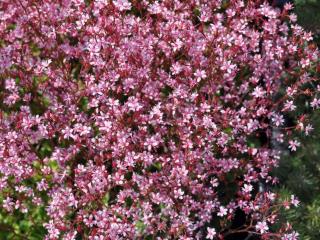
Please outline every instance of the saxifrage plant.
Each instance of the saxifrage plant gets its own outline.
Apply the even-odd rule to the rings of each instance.
[[[4,211],[24,214],[27,219],[32,209],[44,208],[48,219],[43,224],[47,231],[45,239],[230,239],[238,233],[245,233],[261,239],[297,239],[298,235],[289,224],[282,224],[278,219],[280,210],[299,204],[296,198],[281,200],[268,188],[278,180],[269,173],[277,166],[281,153],[275,147],[277,141],[295,152],[300,145],[298,134],[308,135],[313,128],[308,118],[309,112],[320,107],[317,81],[319,52],[311,42],[312,36],[296,24],[296,16],[290,12],[292,5],[286,4],[282,10],[271,7],[268,3],[257,0],[183,0],[143,1],[113,0],[1,0],[0,5],[0,77],[1,81],[0,148],[0,185]],[[239,227],[233,225],[236,212],[244,213],[244,221]],[[303,109],[295,107],[300,101],[305,101]]]

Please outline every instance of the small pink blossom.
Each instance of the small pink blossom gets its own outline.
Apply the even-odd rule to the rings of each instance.
[[[315,110],[316,109],[320,108],[320,99],[316,98],[315,97],[311,103],[311,108],[312,106]]]
[[[284,123],[284,119],[282,115],[277,114],[273,114],[272,121],[277,127],[283,125]]]
[[[213,228],[207,227],[207,234],[206,238],[212,240],[213,240],[216,235],[216,230]]]
[[[300,63],[301,63],[302,68],[305,68],[309,66],[310,64],[310,60],[308,59],[302,59]]]
[[[287,3],[284,5],[284,9],[287,11],[289,11],[293,9],[293,4],[291,3]]]
[[[290,21],[294,23],[295,22],[297,21],[297,15],[293,13],[292,12],[289,16]]]
[[[284,236],[280,239],[283,240],[298,240],[299,238],[299,234],[296,232],[291,232],[293,233],[284,234]]]
[[[197,82],[200,82],[201,80],[206,78],[207,76],[205,71],[204,70],[200,70],[198,68],[194,74],[195,78],[196,76]]]
[[[299,205],[300,201],[293,195],[291,195],[291,204],[292,204],[296,207]]]
[[[311,124],[308,124],[305,129],[305,135],[308,136],[310,132],[314,129]]]
[[[8,196],[5,200],[4,198],[2,205],[5,210],[9,212],[12,212],[14,208],[15,204],[13,201],[14,200],[9,197]]]
[[[261,221],[263,222],[258,222],[256,225],[256,230],[262,234],[267,232],[269,229],[268,225],[267,225],[266,221]]]
[[[293,111],[297,108],[296,107],[291,99],[290,101],[288,100],[287,100],[284,105],[283,111]]]
[[[253,186],[250,184],[244,184],[243,188],[242,188],[245,193],[249,193],[253,190]]]
[[[227,215],[228,210],[226,210],[228,209],[222,206],[220,206],[219,211],[217,215],[221,217],[225,216],[226,215]]]
[[[256,87],[253,92],[252,95],[257,98],[259,98],[264,97],[264,96],[266,93],[265,89],[264,91],[263,88],[259,87]]]
[[[298,149],[296,148],[300,146],[300,142],[296,141],[298,140],[290,140],[289,143],[289,148],[291,151],[295,151]]]
[[[120,11],[129,10],[131,9],[131,3],[127,0],[113,0],[113,3]]]

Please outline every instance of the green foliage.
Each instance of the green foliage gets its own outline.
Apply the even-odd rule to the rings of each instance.
[[[28,213],[24,214],[19,213],[14,211],[14,214],[9,215],[1,210],[0,211],[0,240],[22,240],[26,239],[31,240],[36,240],[43,239],[46,233],[46,232],[42,224],[46,221],[46,216],[44,208],[35,207],[33,208],[28,208]]]
[[[318,44],[319,46],[320,42],[320,0],[295,0],[295,11],[298,16],[298,23],[304,27],[306,29],[313,32],[315,34],[314,36],[315,40]]]

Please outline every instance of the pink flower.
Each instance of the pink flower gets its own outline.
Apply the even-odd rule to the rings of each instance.
[[[211,240],[215,238],[214,237],[216,236],[216,230],[213,228],[207,227],[207,234],[206,238]]]
[[[227,216],[227,210],[228,212],[227,208],[226,208],[222,206],[220,206],[219,211],[217,215],[221,217],[225,216],[226,214]]]
[[[284,119],[282,115],[277,114],[273,114],[272,121],[277,127],[283,125],[284,121]]]
[[[183,199],[184,191],[179,188],[178,190],[174,190],[174,192],[175,198],[179,199]]]
[[[131,3],[127,0],[113,0],[113,3],[120,11],[129,10],[131,9]]]
[[[310,64],[310,59],[302,59],[300,62],[300,63],[303,69],[304,68],[305,68],[309,66]]]
[[[294,23],[295,22],[297,21],[297,15],[293,13],[292,12],[289,16],[290,21]]]
[[[312,102],[311,103],[311,107],[316,108],[314,109],[318,109],[320,106],[320,99],[314,98]]]
[[[210,182],[213,187],[217,187],[219,184],[217,179],[215,178],[210,181]]]
[[[293,233],[284,234],[284,236],[280,239],[283,240],[298,240],[299,238],[299,234],[296,232],[291,232]]]
[[[8,90],[12,91],[16,91],[17,89],[17,87],[16,83],[14,79],[7,79],[5,82],[5,88]]]
[[[300,142],[296,141],[298,140],[290,140],[289,143],[289,148],[291,151],[295,151],[298,149],[296,148],[300,146]]]
[[[249,193],[253,190],[253,186],[249,184],[244,184],[244,187],[242,189],[245,193]]]
[[[314,129],[311,124],[308,124],[305,129],[305,135],[308,136],[310,132]]]
[[[300,201],[293,195],[291,195],[291,204],[292,204],[296,207],[299,205]]]
[[[198,68],[194,74],[195,78],[196,76],[197,82],[200,82],[201,80],[206,78],[207,76],[205,71],[204,70],[200,70]]]
[[[293,102],[291,99],[291,101],[287,100],[284,105],[284,107],[283,111],[293,111],[297,108],[296,107]]]
[[[293,4],[291,3],[287,3],[284,5],[284,9],[287,11],[289,11],[293,9]]]
[[[260,87],[256,87],[253,92],[252,95],[257,98],[259,98],[263,97],[266,93],[266,91],[262,90],[264,89]]]
[[[267,225],[266,221],[261,221],[263,222],[257,222],[256,226],[256,230],[262,234],[267,232],[269,229],[268,225]]]
[[[3,204],[2,205],[5,210],[9,212],[12,212],[14,208],[15,204],[13,201],[14,200],[9,197],[7,197],[7,198],[3,200]]]

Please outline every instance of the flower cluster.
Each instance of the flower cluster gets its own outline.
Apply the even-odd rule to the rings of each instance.
[[[277,201],[276,195],[262,186],[276,182],[269,172],[277,165],[280,155],[274,146],[277,141],[295,152],[301,145],[297,139],[300,133],[308,135],[312,128],[307,113],[320,107],[318,95],[320,88],[316,86],[318,51],[310,41],[312,36],[295,23],[297,17],[289,12],[292,7],[289,3],[282,10],[274,8],[263,1],[181,0],[143,1],[113,0],[1,0],[0,7],[0,189],[3,196],[3,208],[9,212],[20,211],[27,215],[29,206],[44,206],[49,219],[44,225],[47,230],[46,239],[118,239],[222,239],[240,231],[260,235],[264,238],[295,239],[299,235],[286,225],[278,227],[278,210],[297,203]],[[235,214],[239,209],[247,215],[242,227],[235,229],[230,227]],[[302,105],[306,110],[298,113],[298,105]]]

